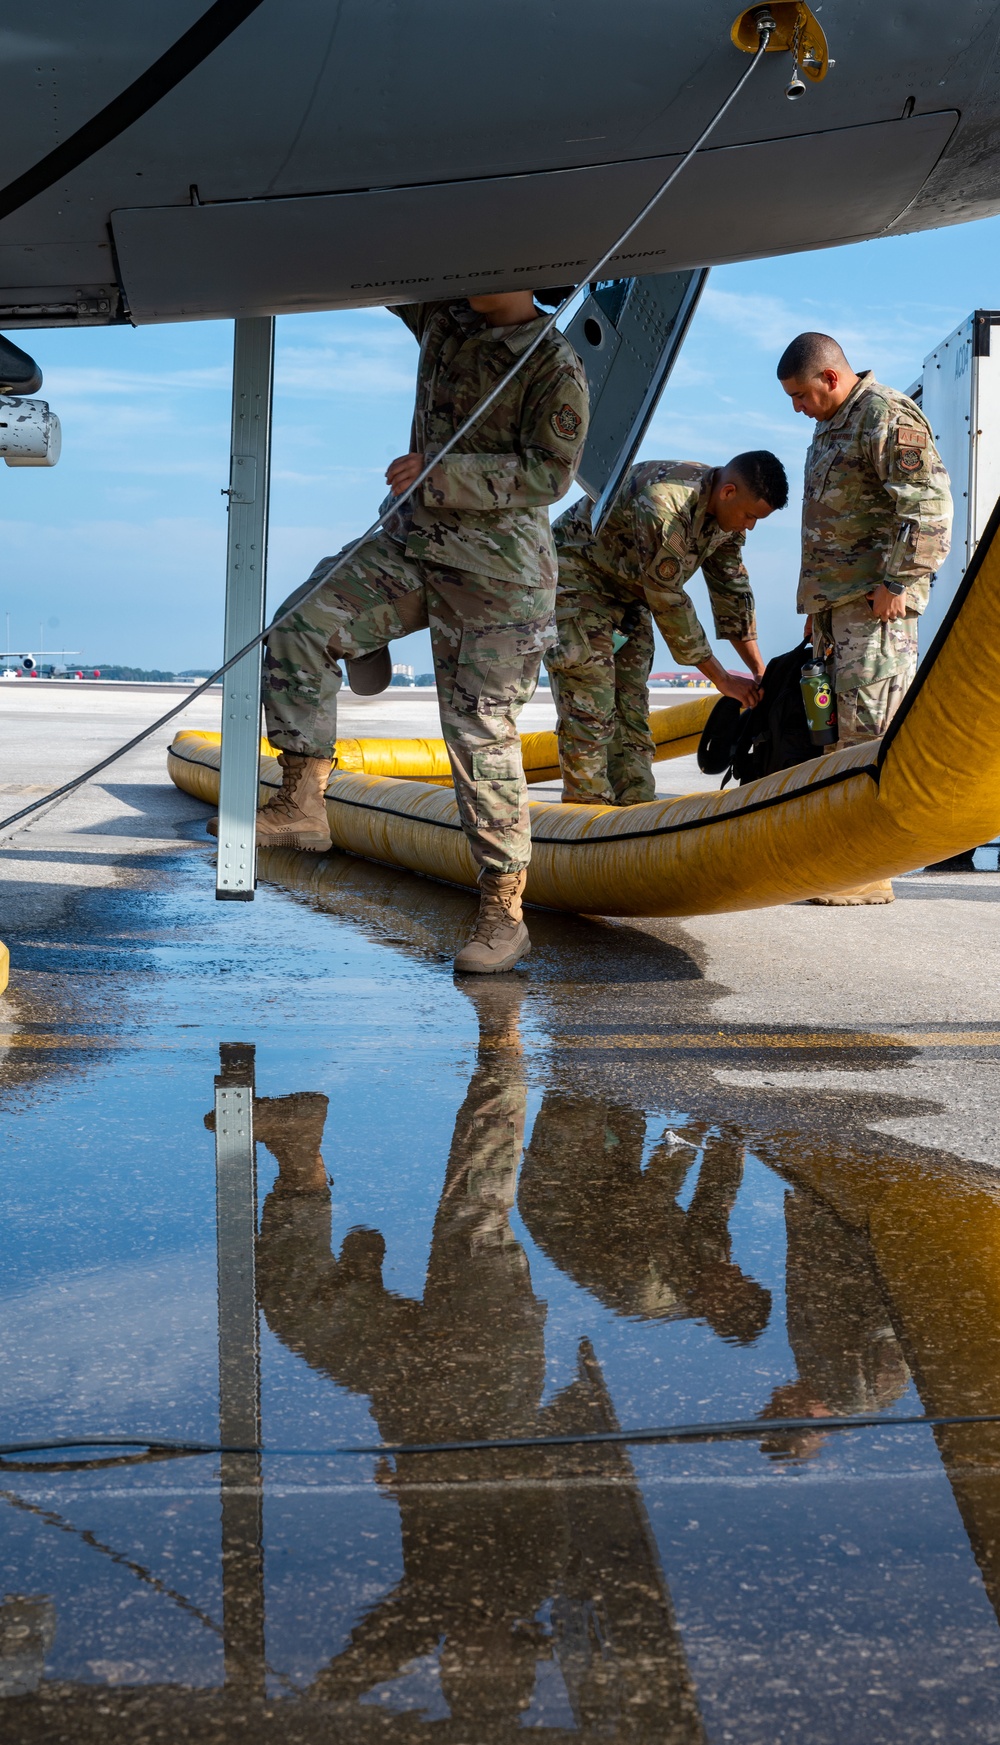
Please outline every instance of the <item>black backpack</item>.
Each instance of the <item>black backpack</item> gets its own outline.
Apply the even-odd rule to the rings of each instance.
[[[810,656],[810,643],[804,642],[795,649],[770,661],[763,676],[761,701],[751,709],[742,713],[737,699],[721,697],[704,727],[697,754],[698,766],[704,774],[723,774],[722,787],[734,776],[741,785],[820,755],[810,736],[800,686],[801,668]]]

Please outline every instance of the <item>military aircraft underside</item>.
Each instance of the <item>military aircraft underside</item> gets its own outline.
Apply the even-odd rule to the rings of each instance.
[[[163,0],[154,8],[107,0],[83,9],[59,0],[8,9],[1,37],[9,181],[0,208],[0,321],[5,327],[163,321],[353,306],[580,278],[701,131],[747,64],[731,41],[734,0],[634,0],[624,9],[585,0],[520,0],[470,13],[458,0],[342,0],[336,7],[313,0]],[[959,222],[1000,211],[1000,4],[995,0],[844,1],[815,8],[836,66],[796,102],[787,101],[788,55],[769,55],[695,163],[609,268],[620,276],[734,261]],[[135,85],[134,106],[108,141],[87,125]]]

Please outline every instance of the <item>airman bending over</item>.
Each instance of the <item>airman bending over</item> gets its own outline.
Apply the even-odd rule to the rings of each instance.
[[[626,805],[654,798],[654,744],[648,727],[648,680],[653,658],[653,618],[677,663],[696,667],[725,694],[751,704],[765,666],[756,639],[755,607],[742,551],[746,532],[788,500],[787,480],[781,462],[767,450],[740,454],[723,467],[676,461],[652,461],[633,466],[617,502],[595,537],[586,498],[573,505],[554,524],[560,571],[556,606],[559,642],[545,657],[557,706],[559,749],[564,801],[597,805]],[[752,677],[729,673],[713,654],[685,585],[700,566],[708,588],[717,636],[728,638]]]

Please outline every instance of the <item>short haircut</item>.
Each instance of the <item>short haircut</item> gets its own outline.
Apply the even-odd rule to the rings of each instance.
[[[769,450],[743,452],[731,460],[726,470],[735,472],[755,500],[764,500],[773,511],[783,509],[788,503],[788,481],[782,462]]]
[[[826,368],[840,370],[849,369],[850,365],[840,344],[831,336],[817,332],[804,332],[799,335],[787,346],[779,361],[776,374],[780,381],[804,381],[819,374]]]

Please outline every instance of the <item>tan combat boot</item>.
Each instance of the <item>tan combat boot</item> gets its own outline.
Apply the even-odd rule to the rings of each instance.
[[[826,897],[820,897],[807,900],[815,906],[858,906],[890,904],[896,900],[891,881],[886,879],[851,888]]]
[[[454,959],[455,971],[467,973],[494,973],[507,970],[530,952],[530,939],[523,921],[521,898],[526,884],[526,871],[507,874],[483,871],[479,877],[480,909],[474,934]]]
[[[326,1191],[328,1184],[321,1148],[329,1100],[323,1093],[301,1092],[275,1098],[253,1098],[253,1137],[269,1149],[279,1165],[279,1174],[274,1190],[279,1193],[318,1193]],[[215,1109],[204,1115],[204,1124],[209,1131],[216,1132]]]
[[[279,1175],[274,1185],[277,1193],[325,1193],[328,1186],[321,1146],[328,1109],[328,1098],[320,1093],[301,1092],[275,1098],[255,1099],[253,1107],[253,1133],[272,1153],[279,1165]]]
[[[332,843],[325,803],[325,790],[331,768],[330,758],[311,758],[281,750],[278,758],[282,768],[282,786],[278,794],[270,799],[257,815],[256,841],[259,847],[277,847],[324,852],[331,850]],[[218,817],[212,817],[206,825],[209,834],[218,836]]]

